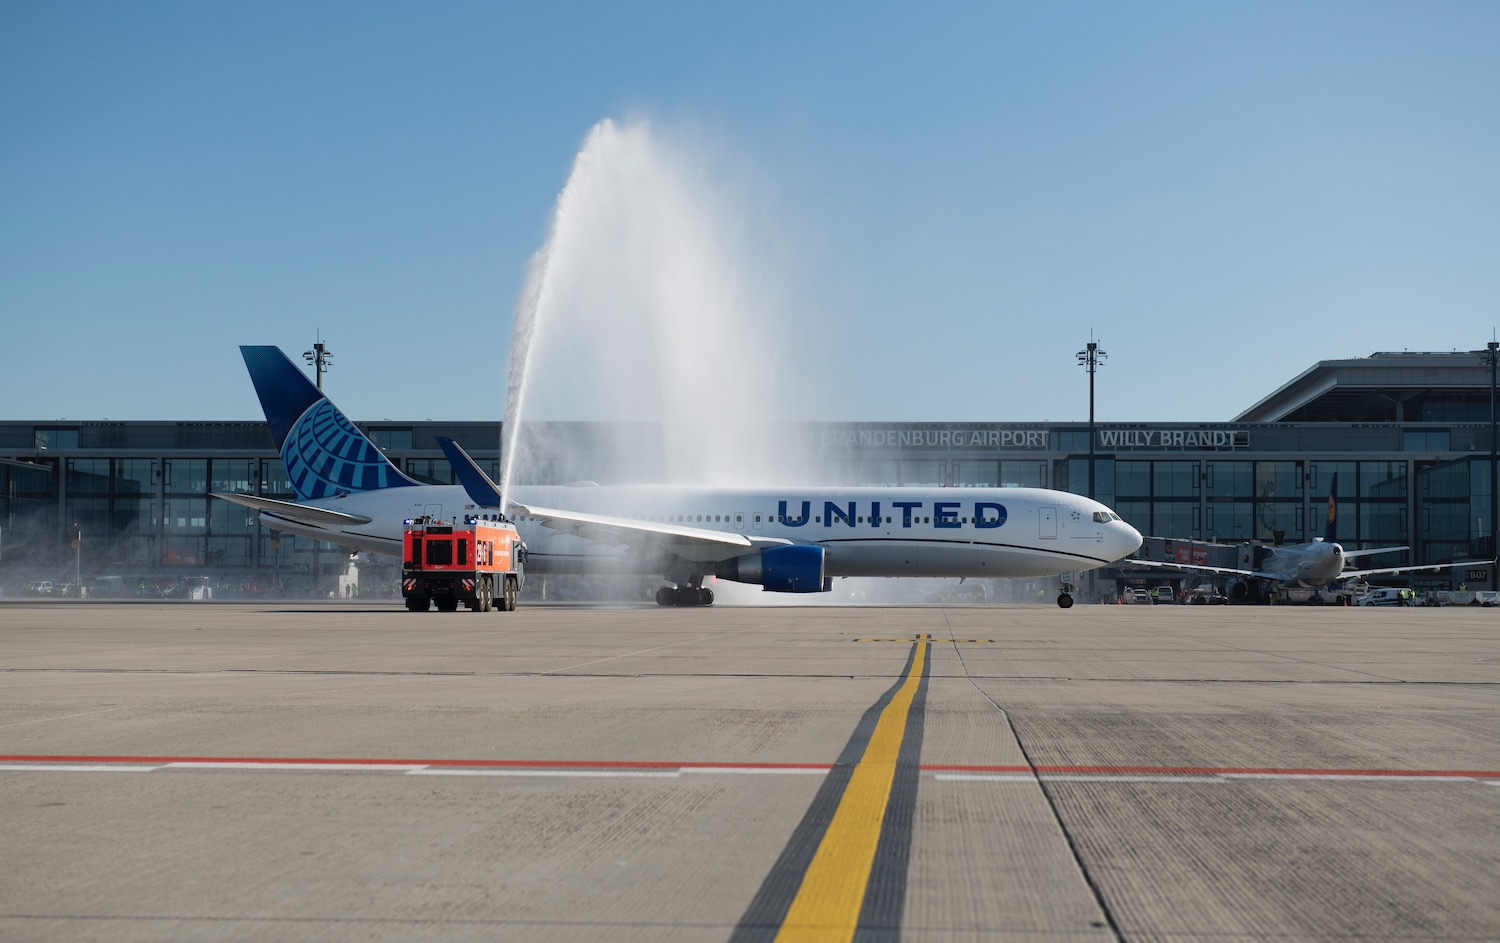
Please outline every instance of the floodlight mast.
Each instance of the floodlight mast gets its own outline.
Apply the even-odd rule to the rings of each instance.
[[[1089,428],[1088,495],[1089,499],[1096,499],[1095,460],[1096,446],[1095,407],[1095,373],[1107,357],[1107,353],[1099,349],[1099,342],[1091,338],[1084,350],[1077,353],[1076,357],[1080,366],[1084,366],[1087,371],[1089,379]]]
[[[322,341],[320,336],[312,349],[303,353],[303,357],[307,362],[315,367],[316,375],[316,386],[321,392],[323,375],[332,365],[333,354]]]
[[[1491,420],[1489,494],[1490,516],[1490,544],[1488,555],[1492,561],[1489,565],[1491,590],[1500,589],[1500,557],[1500,542],[1496,539],[1497,522],[1500,518],[1500,509],[1497,505],[1497,459],[1497,418],[1496,406],[1497,367],[1500,363],[1500,342],[1493,340],[1487,344],[1485,361],[1490,369],[1490,406]]]

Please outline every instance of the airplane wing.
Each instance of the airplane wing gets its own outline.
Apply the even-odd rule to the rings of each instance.
[[[1134,558],[1128,558],[1119,562],[1144,567],[1185,571],[1202,572],[1249,577],[1255,577],[1272,580],[1285,581],[1287,577],[1283,574],[1227,567],[1218,567],[1205,565],[1143,560]]]
[[[1347,560],[1365,556],[1369,556],[1388,553],[1408,550],[1410,546],[1399,546],[1394,547],[1358,550],[1343,550],[1343,557]]]
[[[372,518],[286,501],[239,493],[211,493],[212,497],[223,499],[255,510],[272,514],[289,520],[314,526],[331,525],[360,525],[370,523]]]
[[[1436,571],[1471,565],[1475,566],[1492,564],[1496,561],[1471,560],[1448,563],[1416,566],[1402,566],[1356,570],[1346,570],[1338,576],[1339,580],[1346,580],[1351,578],[1380,575],[1390,575],[1409,572],[1425,572]]]
[[[572,534],[606,546],[634,546],[647,543],[690,556],[728,556],[747,548],[789,544],[793,541],[777,538],[751,537],[737,533],[551,508],[528,506],[506,499],[506,510],[540,520],[556,533]],[[438,442],[469,496],[480,506],[493,507],[501,502],[499,487],[455,441],[446,437],[438,437]]]
[[[697,546],[702,549],[721,548],[730,549],[792,544],[792,541],[779,538],[751,537],[740,533],[698,528],[675,524],[524,505],[508,500],[508,508],[515,512],[541,521],[554,531],[578,535],[597,543],[618,546],[635,544],[645,540],[678,546]]]

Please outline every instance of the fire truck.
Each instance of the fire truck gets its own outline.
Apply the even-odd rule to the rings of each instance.
[[[513,611],[524,580],[525,547],[513,525],[503,519],[487,520],[471,516],[458,523],[424,517],[404,521],[402,591],[408,611],[427,611],[431,605],[444,612],[456,611],[461,602],[473,612]]]

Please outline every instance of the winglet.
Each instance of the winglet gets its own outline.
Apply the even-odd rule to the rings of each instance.
[[[500,491],[498,486],[453,438],[438,436],[437,441],[469,497],[480,507],[502,508]]]

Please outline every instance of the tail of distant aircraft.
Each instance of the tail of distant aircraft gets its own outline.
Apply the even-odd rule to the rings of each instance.
[[[293,491],[303,501],[346,493],[419,485],[396,468],[383,453],[321,393],[321,391],[275,346],[241,346],[241,351],[277,447],[283,460]]]
[[[1336,542],[1336,519],[1337,513],[1336,500],[1338,475],[1336,471],[1331,477],[1330,484],[1327,517],[1327,525],[1324,537],[1324,542],[1331,543]]]

